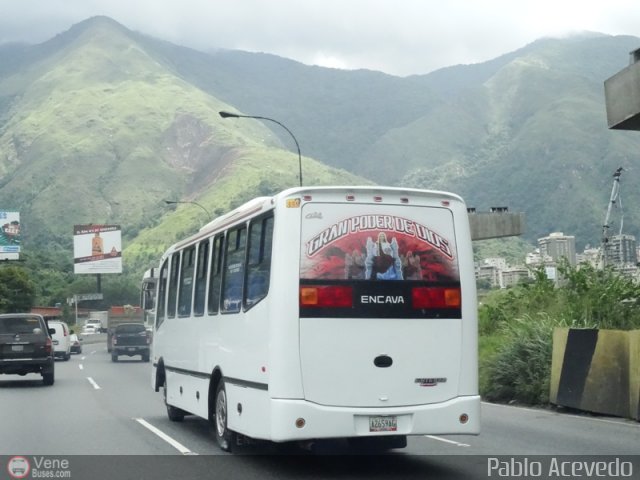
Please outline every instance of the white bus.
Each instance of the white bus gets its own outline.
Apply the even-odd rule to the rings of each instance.
[[[404,447],[407,435],[480,433],[480,402],[477,373],[477,307],[472,248],[467,211],[463,199],[450,193],[379,187],[302,187],[286,190],[274,196],[257,198],[208,224],[196,234],[171,246],[161,258],[154,331],[152,385],[156,392],[162,388],[169,418],[180,422],[189,413],[212,421],[219,447],[229,451],[241,436],[278,442],[334,438],[344,438],[382,448]]]

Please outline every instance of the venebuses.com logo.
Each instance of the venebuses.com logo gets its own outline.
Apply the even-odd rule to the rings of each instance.
[[[29,459],[23,456],[13,456],[8,460],[7,469],[11,479],[40,478],[72,478],[69,459],[52,458],[48,458],[41,456],[34,456]]]
[[[9,474],[12,478],[18,479],[22,479],[27,477],[31,469],[28,459],[22,456],[14,456],[9,459],[7,466],[7,470]]]

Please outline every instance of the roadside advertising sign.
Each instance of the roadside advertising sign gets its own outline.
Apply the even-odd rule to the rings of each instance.
[[[121,230],[120,225],[87,224],[89,225],[74,225],[74,274],[118,273],[122,273],[122,256]]]
[[[3,211],[0,210],[0,260],[18,260],[19,258],[21,241],[20,226],[20,216],[19,212]]]

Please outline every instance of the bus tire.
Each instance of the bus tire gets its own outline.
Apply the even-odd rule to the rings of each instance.
[[[224,381],[221,378],[216,389],[215,398],[215,407],[213,419],[214,435],[215,433],[216,440],[221,450],[230,452],[236,440],[236,434],[227,428],[228,420],[228,405]]]
[[[163,397],[167,412],[167,415],[170,421],[177,422],[183,422],[185,414],[184,411],[167,403],[167,381],[165,375],[163,386]]]

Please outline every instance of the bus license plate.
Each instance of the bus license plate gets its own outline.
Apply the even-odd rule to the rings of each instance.
[[[24,350],[24,349],[23,345],[12,345],[11,350],[13,351],[20,352]]]
[[[369,417],[370,432],[378,432],[397,431],[397,416],[376,416],[374,417]]]

